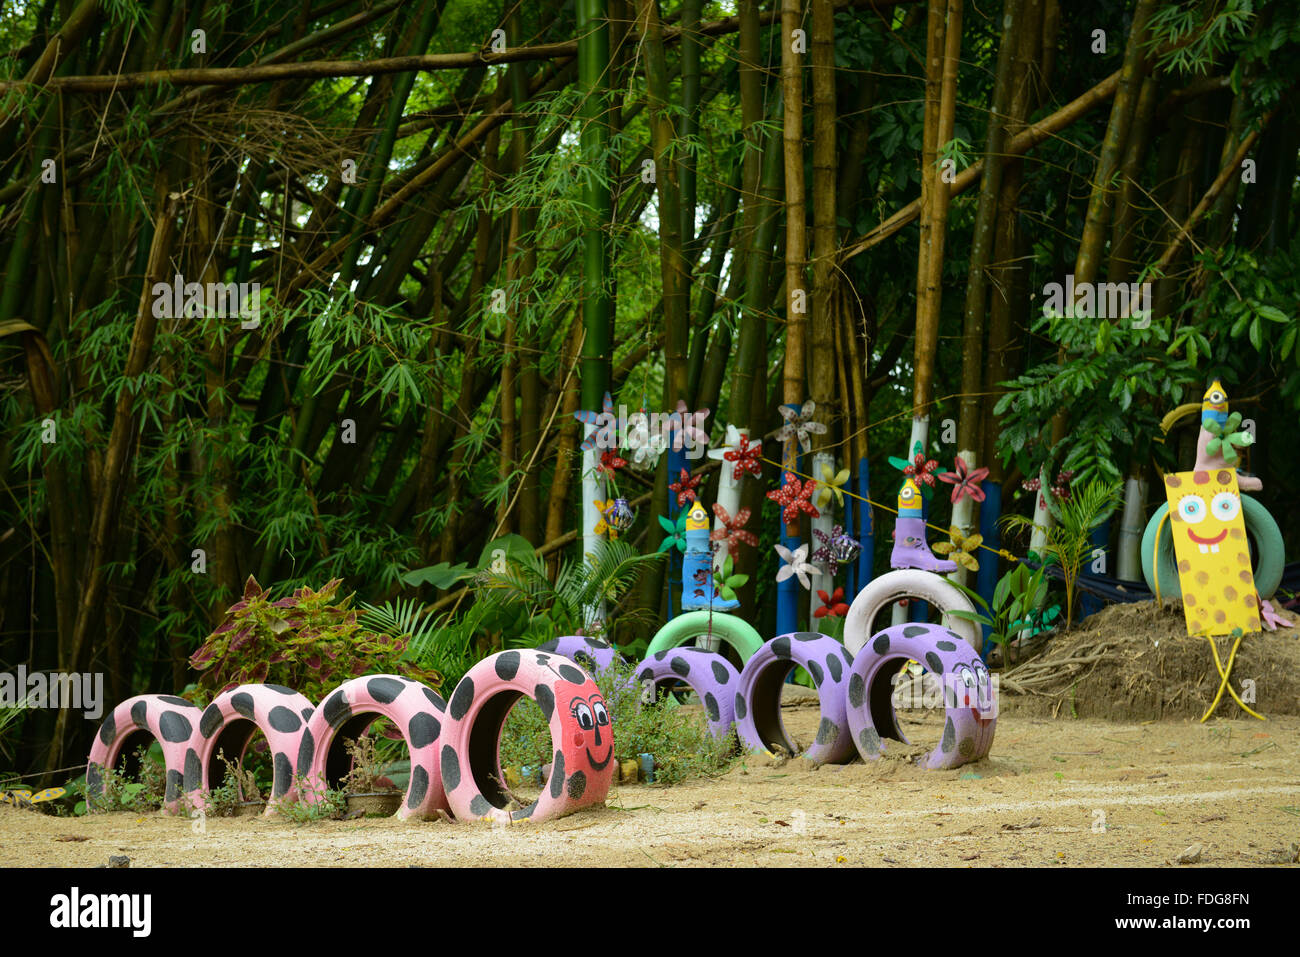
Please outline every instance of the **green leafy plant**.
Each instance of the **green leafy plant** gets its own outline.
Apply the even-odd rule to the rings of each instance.
[[[142,745],[129,757],[123,754],[119,768],[104,768],[101,773],[102,783],[102,792],[95,795],[87,795],[84,802],[84,811],[93,812],[131,811],[136,812],[157,810],[162,807],[166,790],[166,770],[160,755],[156,757],[150,753],[150,749]],[[132,760],[137,770],[135,781],[126,769],[127,760]],[[84,813],[79,805],[78,813]]]
[[[392,782],[386,777],[384,763],[378,754],[375,740],[370,734],[364,734],[357,738],[345,741],[344,746],[348,755],[352,760],[352,766],[341,782],[341,790],[346,794],[366,794],[396,790]]]
[[[1017,563],[997,582],[991,604],[972,589],[958,582],[954,582],[979,610],[972,612],[961,610],[952,610],[946,613],[954,618],[972,622],[990,628],[988,639],[1003,648],[1004,660],[1007,665],[1011,664],[1011,643],[1022,631],[1032,625],[1034,612],[1046,598],[1048,587],[1045,564],[1033,570],[1023,563]]]
[[[1120,502],[1122,482],[1093,479],[1080,487],[1077,483],[1068,498],[1059,503],[1048,497],[1049,507],[1058,523],[1048,527],[1037,526],[1030,517],[1012,514],[1004,516],[1002,520],[1006,527],[1016,529],[1040,529],[1045,536],[1044,560],[1056,560],[1061,569],[1066,595],[1066,628],[1072,623],[1076,585],[1080,570],[1094,548],[1091,539],[1092,531],[1111,514]]]
[[[439,673],[404,659],[409,639],[366,629],[359,621],[357,612],[349,607],[352,595],[337,599],[341,579],[330,580],[319,592],[306,587],[296,589],[291,596],[274,602],[250,575],[241,600],[229,608],[223,620],[189,661],[201,673],[199,693],[216,693],[246,682],[273,682],[293,688],[312,700],[321,701],[327,692],[349,678],[379,671],[401,674],[436,688],[442,683]]]
[[[733,600],[737,598],[735,589],[742,587],[748,582],[750,575],[741,573],[734,573],[734,563],[733,558],[729,553],[720,569],[715,570],[715,586],[718,595],[724,599]]]

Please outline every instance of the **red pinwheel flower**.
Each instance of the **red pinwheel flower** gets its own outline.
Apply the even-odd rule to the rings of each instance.
[[[817,609],[813,612],[815,618],[829,617],[844,617],[850,609],[848,604],[844,602],[844,592],[842,587],[838,587],[830,594],[823,590],[818,590],[817,594],[824,604]]]
[[[686,469],[681,469],[679,482],[669,484],[669,489],[677,493],[677,504],[680,508],[688,501],[695,501],[697,497],[696,490],[701,480],[702,476],[691,477]]]
[[[813,517],[819,517],[820,513],[810,500],[810,498],[818,483],[814,480],[810,479],[803,483],[792,473],[786,472],[784,476],[784,482],[780,489],[767,492],[765,496],[783,506],[783,520],[787,526],[793,525],[802,511]]]
[[[609,449],[601,452],[600,462],[597,467],[598,471],[605,472],[612,478],[618,469],[625,467],[628,461],[618,455],[618,449]]]
[[[970,496],[974,502],[984,502],[985,496],[978,483],[988,476],[989,470],[985,468],[968,469],[964,460],[959,454],[955,460],[955,471],[938,474],[938,480],[954,485],[951,497],[952,503],[956,504],[964,496]]]
[[[926,460],[922,453],[917,453],[914,458],[912,464],[907,465],[904,469],[904,474],[913,477],[919,485],[923,483],[932,488],[934,487],[934,473],[938,466],[937,461],[932,459]]]
[[[724,459],[735,463],[732,477],[738,480],[747,472],[757,477],[761,477],[761,466],[758,460],[761,453],[762,442],[758,441],[751,444],[747,437],[742,435],[737,449],[724,452]]]
[[[725,541],[730,549],[734,550],[737,542],[743,542],[755,548],[758,544],[758,538],[752,533],[743,529],[748,522],[752,511],[748,508],[741,508],[733,519],[719,503],[714,503],[712,509],[719,522],[724,527],[716,528],[710,535],[711,540],[719,542]]]

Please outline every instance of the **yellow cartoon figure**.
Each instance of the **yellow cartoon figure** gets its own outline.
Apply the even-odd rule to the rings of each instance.
[[[1166,474],[1165,479],[1170,519],[1188,633],[1192,635],[1227,635],[1238,629],[1247,632],[1260,630],[1260,612],[1252,569],[1237,476],[1231,468]]]

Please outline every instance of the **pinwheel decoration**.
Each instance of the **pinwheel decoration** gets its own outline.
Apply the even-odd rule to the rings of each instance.
[[[689,414],[686,404],[683,400],[678,400],[675,412],[669,416],[670,426],[674,433],[673,444],[674,449],[689,448],[708,445],[709,440],[708,432],[698,427],[710,414],[710,410],[706,409]]]
[[[572,414],[582,423],[598,427],[595,431],[585,438],[580,447],[580,451],[585,452],[595,449],[597,445],[606,446],[613,446],[612,435],[615,419],[615,412],[610,393],[606,392],[603,398],[603,413],[598,413],[586,410],[580,410]]]
[[[780,583],[796,575],[803,589],[811,589],[810,575],[819,577],[823,574],[817,567],[808,561],[809,544],[805,543],[792,551],[783,545],[778,544],[773,547],[785,562],[777,571],[776,581]]]
[[[1209,417],[1203,419],[1202,428],[1211,435],[1206,445],[1206,452],[1210,455],[1221,454],[1225,462],[1231,465],[1237,462],[1239,458],[1238,449],[1243,449],[1254,443],[1254,437],[1249,431],[1238,431],[1243,418],[1239,412],[1234,412],[1227,416],[1226,422],[1222,424]]]
[[[667,447],[667,440],[661,432],[650,434],[645,413],[641,412],[629,418],[627,445],[632,455],[632,465],[637,469],[651,470],[656,467],[659,459]]]
[[[734,550],[738,541],[757,548],[759,538],[744,528],[751,516],[751,509],[742,507],[733,519],[720,503],[714,503],[712,509],[721,527],[715,528],[710,534],[711,541],[727,543],[729,549]]]
[[[949,528],[950,542],[938,542],[931,547],[933,551],[946,556],[959,565],[973,572],[978,572],[979,566],[974,553],[982,545],[982,535],[977,533],[968,537],[963,535],[958,527],[954,525]]]
[[[678,514],[676,522],[661,516],[657,516],[658,522],[667,535],[658,547],[657,552],[666,552],[675,547],[680,551],[685,553],[687,546],[685,523],[688,514],[685,510]]]
[[[615,501],[594,500],[593,504],[598,511],[599,517],[593,530],[595,534],[600,535],[608,533],[612,539],[617,537],[617,530],[612,528],[608,522],[607,517],[607,512],[613,505]]]
[[[929,489],[934,488],[934,476],[945,474],[947,470],[939,467],[936,460],[925,458],[922,445],[919,440],[914,443],[912,456],[910,460],[894,456],[889,456],[887,461],[894,467],[915,480],[918,487],[925,486],[925,493],[928,497]]]
[[[777,439],[783,442],[793,439],[797,439],[803,452],[810,451],[810,434],[824,434],[828,431],[825,425],[812,420],[816,407],[815,401],[809,398],[800,409],[790,405],[783,405],[778,409],[786,422],[777,434]]]
[[[841,525],[834,525],[829,533],[814,528],[814,533],[822,544],[812,553],[812,560],[826,564],[832,577],[837,576],[840,564],[849,564],[862,549],[858,542],[845,534]]]
[[[832,617],[844,617],[851,608],[844,600],[844,591],[842,587],[838,587],[830,594],[820,589],[816,592],[823,603],[822,607],[815,609],[813,613],[815,618]]]
[[[697,497],[697,488],[703,476],[691,476],[687,470],[683,468],[680,472],[680,478],[678,482],[669,484],[669,489],[676,493],[678,507],[684,506],[687,501],[695,501]]]
[[[619,456],[617,448],[604,450],[601,454],[600,461],[597,467],[597,471],[606,473],[611,479],[615,476],[616,471],[624,467],[628,464],[626,459]]]
[[[785,472],[783,485],[779,489],[767,492],[765,496],[783,506],[783,521],[788,526],[793,525],[798,519],[800,513],[804,512],[813,517],[819,517],[820,513],[810,500],[817,484],[815,480],[810,479],[803,483],[792,473]]]
[[[965,496],[976,502],[983,502],[986,496],[979,484],[990,473],[988,468],[969,469],[962,456],[958,455],[955,459],[955,471],[938,474],[939,480],[954,486],[951,496],[952,503],[956,504]]]
[[[735,590],[746,584],[749,578],[749,574],[734,573],[734,565],[733,558],[728,554],[721,568],[715,571],[715,591],[722,598],[728,600],[738,600]]]
[[[820,508],[826,508],[833,496],[838,506],[843,507],[843,487],[850,475],[850,470],[845,468],[835,472],[829,464],[822,462],[822,483],[817,492],[816,504]]]
[[[750,442],[748,436],[740,432],[730,424],[727,428],[726,446],[708,451],[709,457],[734,463],[733,470],[733,478],[738,480],[747,473],[761,478],[761,465],[759,460],[762,446],[761,441]]]

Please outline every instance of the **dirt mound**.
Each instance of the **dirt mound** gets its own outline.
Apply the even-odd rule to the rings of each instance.
[[[1125,721],[1202,717],[1221,684],[1207,638],[1188,636],[1180,601],[1110,605],[1049,642],[1042,654],[1003,673],[1001,680],[1002,704],[1008,711]],[[1243,640],[1231,672],[1232,684],[1244,701],[1260,714],[1300,714],[1300,628],[1250,633]],[[1225,690],[1215,713],[1222,717],[1248,717]],[[1220,660],[1226,665],[1235,638],[1215,638]],[[1282,612],[1293,623],[1297,616]]]

